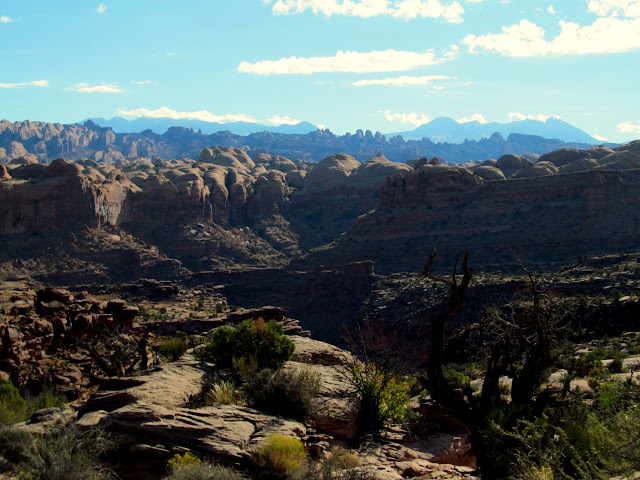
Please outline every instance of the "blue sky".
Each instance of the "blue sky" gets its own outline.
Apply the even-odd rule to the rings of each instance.
[[[244,120],[275,124],[305,120],[340,134],[360,128],[383,132],[406,131],[441,115],[463,121],[507,122],[519,118],[557,116],[595,136],[619,142],[640,138],[640,0],[186,0],[182,2],[159,0],[63,0],[0,0],[0,117],[13,121],[28,119],[68,123],[91,117],[167,116],[218,121]]]

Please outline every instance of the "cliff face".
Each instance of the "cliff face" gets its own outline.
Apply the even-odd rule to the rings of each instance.
[[[0,233],[27,233],[42,232],[53,229],[73,229],[79,224],[97,228],[107,225],[119,225],[123,220],[123,207],[127,198],[140,190],[122,174],[114,175],[111,179],[100,181],[92,181],[79,165],[59,159],[47,166],[38,164],[22,166],[12,171],[12,179],[0,182],[0,217],[3,221],[0,225]]]
[[[49,165],[35,163],[28,157],[0,169],[0,240],[6,244],[23,242],[26,234],[53,232],[77,232],[82,229],[107,230],[127,245],[125,254],[120,246],[98,248],[112,253],[99,257],[92,250],[98,242],[84,244],[84,260],[123,266],[129,261],[119,257],[148,259],[156,255],[176,259],[193,272],[234,268],[281,267],[293,260],[294,266],[341,265],[354,261],[374,260],[378,271],[416,270],[433,246],[444,252],[471,249],[478,263],[512,263],[512,250],[528,261],[545,262],[572,260],[580,254],[635,248],[640,237],[640,141],[614,149],[562,150],[541,157],[537,162],[513,154],[465,168],[422,159],[410,162],[413,166],[388,161],[381,153],[363,164],[346,154],[334,154],[315,165],[266,154],[250,155],[235,147],[208,147],[201,152],[198,161],[188,159],[164,161],[141,158],[115,166],[87,159],[73,163],[57,159]],[[182,271],[173,265],[166,272]]]
[[[11,243],[10,235],[39,233],[51,231],[74,231],[81,227],[96,228],[115,227],[159,248],[171,257],[180,259],[188,268],[196,271],[230,267],[277,266],[286,263],[287,258],[300,254],[300,249],[314,247],[331,240],[349,227],[357,216],[374,208],[378,201],[380,189],[388,174],[412,170],[406,165],[392,163],[381,156],[362,164],[347,155],[335,155],[315,166],[265,154],[250,157],[242,150],[231,147],[210,147],[202,151],[198,161],[188,159],[152,162],[143,158],[130,162],[122,162],[117,166],[85,159],[74,163],[58,159],[48,165],[35,163],[28,159],[10,164],[0,172],[0,211],[2,218],[0,233]]]
[[[469,249],[477,266],[514,264],[514,252],[529,262],[541,263],[571,260],[582,254],[637,249],[640,239],[640,170],[617,171],[595,170],[571,174],[495,181],[486,181],[465,171],[448,169],[433,173],[424,168],[410,173],[389,178],[383,188],[378,209],[358,219],[350,230],[337,244],[322,252],[322,263],[329,265],[365,259],[374,259],[378,271],[419,270],[433,246],[446,256]],[[312,254],[306,261],[312,263],[321,259]]]

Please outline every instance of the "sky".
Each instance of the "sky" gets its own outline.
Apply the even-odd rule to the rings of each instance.
[[[604,141],[621,142],[640,138],[640,0],[185,0],[180,2],[160,0],[63,0],[0,0],[0,118],[72,123],[91,117],[172,117],[224,122],[240,120],[274,125],[307,121],[338,134],[367,129],[384,133],[410,130],[441,115],[460,121],[505,122],[522,119],[558,117]]]

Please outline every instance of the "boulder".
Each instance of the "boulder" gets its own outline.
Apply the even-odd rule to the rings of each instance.
[[[575,160],[563,166],[559,169],[559,173],[570,173],[591,170],[598,167],[598,164],[596,160],[592,158],[580,158],[582,159]]]
[[[640,158],[640,151],[626,150],[617,150],[617,151],[599,159],[598,162],[604,169],[618,170],[632,168],[639,168],[636,166]]]
[[[359,165],[357,169],[349,176],[349,184],[355,185],[356,184],[362,187],[378,190],[384,183],[387,177],[412,171],[412,168],[408,165],[390,161],[385,158],[383,154],[370,159],[366,162]]]
[[[315,166],[307,175],[305,179],[305,185],[310,186],[323,187],[330,183],[343,182],[360,166],[360,162],[351,156],[344,154],[334,154],[324,159]]]
[[[351,354],[333,345],[303,337],[291,337],[296,346],[292,360],[286,364],[286,368],[308,368],[317,373],[321,379],[321,385],[318,397],[318,409],[311,415],[309,420],[316,430],[329,434],[339,439],[348,440],[354,439],[358,431],[355,424],[358,404],[354,388],[348,380],[348,369],[353,360]]]
[[[482,165],[471,168],[472,173],[478,176],[484,180],[502,180],[506,179],[504,173],[499,169],[493,166]]]
[[[306,429],[301,423],[264,414],[253,409],[231,405],[214,405],[196,409],[186,408],[169,409],[158,405],[148,404],[132,404],[106,414],[93,415],[88,424],[96,424],[118,440],[120,468],[131,478],[144,478],[144,474],[150,471],[165,473],[167,461],[176,454],[188,451],[199,457],[215,462],[245,467],[249,466],[253,455],[266,438],[273,435],[302,438],[306,435]]]
[[[593,158],[594,156],[591,151],[572,148],[563,148],[547,153],[540,156],[537,162],[549,162],[557,167],[561,167],[577,160]]]
[[[199,395],[206,384],[211,383],[217,376],[215,369],[198,361],[190,354],[185,354],[176,362],[161,365],[148,372],[143,372],[138,375],[127,377],[121,380],[117,379],[103,384],[97,392],[93,394],[83,408],[83,413],[100,410],[111,411],[136,403],[143,403],[157,405],[168,408],[176,408],[186,404],[190,398]]]
[[[31,154],[26,155],[15,158],[11,160],[10,165],[15,165],[22,166],[26,165],[39,164],[38,160],[36,156]]]
[[[558,174],[559,170],[555,165],[550,162],[542,161],[537,161],[539,162],[532,163],[525,166],[513,175],[513,178],[526,178],[539,177]]]
[[[527,165],[531,163],[527,158],[517,155],[511,154],[507,154],[500,157],[496,162],[495,167],[499,169],[504,173],[506,177],[510,177],[518,171]]]
[[[220,147],[214,146],[209,148],[205,148],[201,153],[198,160],[199,163],[208,163],[225,167],[230,167],[235,169],[244,173],[249,173],[251,169],[255,167],[255,163],[253,161],[245,152],[238,148],[230,147]]]
[[[597,160],[603,157],[612,153],[614,153],[614,150],[608,147],[602,145],[598,145],[590,148],[588,150],[591,154],[592,158],[593,158]]]

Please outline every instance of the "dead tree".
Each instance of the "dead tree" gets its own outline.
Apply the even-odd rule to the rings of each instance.
[[[449,287],[449,297],[446,307],[436,315],[425,313],[431,324],[431,346],[427,369],[427,377],[419,377],[420,381],[434,399],[451,410],[453,414],[466,424],[473,421],[475,414],[473,406],[458,393],[450,384],[445,377],[442,370],[444,353],[446,326],[447,321],[464,305],[463,297],[471,282],[473,274],[469,264],[469,252],[465,253],[462,263],[463,275],[459,280],[457,271],[460,255],[458,254],[452,271],[451,278],[439,277],[431,273],[430,270],[434,263],[437,252],[435,248],[422,272],[422,276],[443,284]]]

